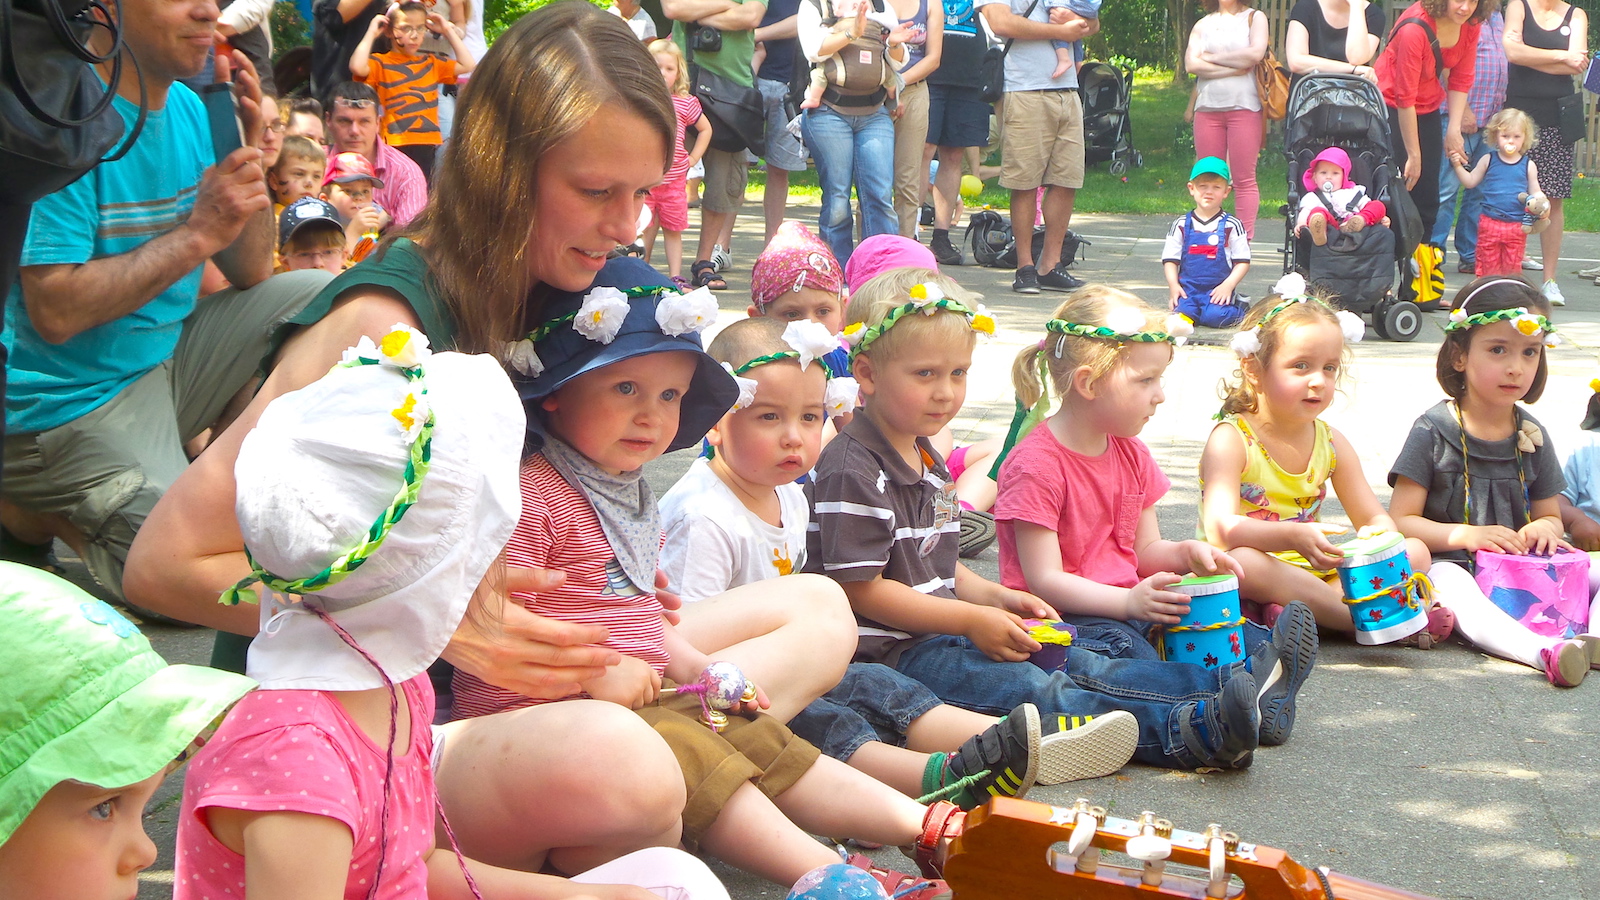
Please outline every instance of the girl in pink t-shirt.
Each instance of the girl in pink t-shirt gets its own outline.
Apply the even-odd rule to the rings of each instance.
[[[1200,540],[1173,541],[1162,539],[1154,507],[1171,485],[1138,435],[1164,399],[1162,377],[1173,357],[1173,347],[1194,330],[1182,316],[1162,317],[1133,295],[1112,288],[1094,287],[1075,292],[1046,324],[1047,337],[1020,353],[1012,370],[1020,408],[1033,407],[1020,424],[1026,432],[1007,455],[1000,471],[995,512],[1000,547],[1001,580],[1006,587],[1029,591],[1049,603],[1076,629],[1075,644],[1115,657],[1160,658],[1150,639],[1153,627],[1180,624],[1190,608],[1188,596],[1167,589],[1185,574],[1242,574],[1239,564],[1228,554]],[[1283,744],[1292,728],[1295,695],[1312,667],[1317,647],[1316,628],[1309,610],[1298,604],[1274,633],[1250,625],[1243,640],[1244,666],[1256,676],[1260,700],[1262,744]],[[1047,418],[1050,385],[1062,399],[1058,410]]]
[[[423,335],[399,325],[377,346],[364,337],[326,377],[271,402],[241,446],[234,473],[240,490],[236,511],[253,574],[223,594],[223,603],[261,602],[261,630],[251,645],[246,672],[262,686],[234,707],[187,775],[177,838],[174,900],[231,897],[384,899],[564,897],[590,891],[648,899],[643,889],[575,887],[565,879],[499,869],[435,847],[436,815],[454,849],[455,837],[434,790],[434,696],[426,670],[451,639],[513,530],[521,509],[517,471],[525,424],[519,400],[500,364],[489,355],[430,354]],[[727,900],[708,872],[709,889],[689,895]]]

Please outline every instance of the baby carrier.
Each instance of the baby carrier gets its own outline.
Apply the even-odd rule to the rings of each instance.
[[[1131,167],[1142,167],[1142,154],[1133,147],[1129,112],[1134,71],[1130,65],[1119,69],[1107,63],[1090,61],[1082,64],[1078,73],[1083,110],[1085,154],[1085,162],[1090,165],[1110,160],[1109,172],[1114,176],[1121,176]]]
[[[1299,271],[1309,283],[1331,293],[1341,307],[1357,314],[1369,314],[1374,330],[1389,340],[1411,341],[1421,329],[1421,312],[1409,296],[1409,278],[1402,278],[1402,295],[1397,296],[1393,287],[1421,238],[1421,221],[1392,156],[1387,111],[1377,86],[1355,75],[1304,75],[1291,92],[1286,120],[1285,149],[1288,165],[1288,202],[1280,209],[1285,218],[1284,272]],[[1349,178],[1387,206],[1392,225],[1374,224],[1354,234],[1331,233],[1327,245],[1318,247],[1308,237],[1296,235],[1296,212],[1307,191],[1304,175],[1318,154],[1331,146],[1344,150],[1352,161]]]
[[[869,19],[860,37],[853,40],[829,59],[807,65],[802,57],[797,54],[790,84],[790,108],[797,111],[808,87],[811,66],[820,67],[828,82],[822,98],[826,104],[847,108],[878,106],[886,101],[888,92],[884,86],[888,61],[885,57],[888,33],[882,24]],[[818,7],[823,27],[831,28],[842,19],[836,12],[834,0],[803,0]],[[884,11],[884,0],[864,0],[875,13]]]

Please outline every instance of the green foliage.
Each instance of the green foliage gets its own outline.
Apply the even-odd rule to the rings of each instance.
[[[486,0],[484,14],[484,27],[486,39],[491,43],[512,24],[524,15],[542,8],[555,0]],[[598,7],[608,9],[612,5],[610,0],[588,0]]]
[[[279,57],[288,50],[296,47],[309,45],[311,41],[311,27],[302,16],[293,2],[276,2],[273,6],[269,15],[269,25],[275,57]]]

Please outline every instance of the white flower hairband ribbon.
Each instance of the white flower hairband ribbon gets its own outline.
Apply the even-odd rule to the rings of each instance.
[[[546,368],[538,356],[533,341],[524,339],[506,344],[505,355],[509,364],[518,371],[531,378],[538,378]]]
[[[1254,355],[1260,351],[1261,347],[1259,336],[1261,328],[1259,324],[1249,329],[1236,333],[1230,342],[1230,347],[1236,355],[1243,359]]]
[[[1183,346],[1189,337],[1195,333],[1194,323],[1186,316],[1178,313],[1174,313],[1168,316],[1165,324],[1167,332],[1173,337],[1175,346]]]
[[[782,339],[797,355],[803,372],[814,359],[819,359],[840,347],[840,339],[821,323],[807,319],[794,321],[788,324],[782,335]]]
[[[832,378],[827,381],[824,403],[827,417],[831,419],[850,413],[855,409],[859,401],[859,384],[853,377],[841,376]]]
[[[734,368],[729,362],[722,362],[721,366],[734,380],[738,387],[738,396],[732,407],[733,411],[747,408],[753,404],[759,384],[757,380],[739,375],[734,373]]]
[[[661,294],[656,307],[655,316],[658,325],[663,334],[673,336],[701,332],[715,321],[718,313],[718,307],[715,297],[707,287],[699,287],[686,294],[666,290]]]
[[[946,295],[938,285],[932,282],[924,282],[913,286],[909,292],[910,302],[928,315],[934,314],[938,310],[928,308],[939,300],[945,299]]]
[[[367,364],[389,365],[406,371],[411,383],[406,395],[398,406],[391,413],[407,443],[415,442],[429,419],[431,410],[425,390],[419,388],[421,367],[431,358],[432,352],[427,337],[419,331],[403,323],[397,323],[376,344],[368,336],[362,336],[354,347],[347,348],[342,355],[341,364],[347,366]]]
[[[1146,322],[1146,316],[1142,311],[1129,307],[1123,306],[1113,310],[1107,315],[1106,326],[1119,335],[1133,335],[1145,330]]]
[[[615,287],[602,286],[593,289],[586,294],[573,321],[573,329],[585,337],[603,344],[608,344],[613,341],[620,330],[630,309],[627,295]]]

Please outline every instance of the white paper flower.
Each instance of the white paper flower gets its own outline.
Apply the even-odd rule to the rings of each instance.
[[[1553,349],[1562,343],[1563,339],[1559,334],[1552,332],[1547,332],[1544,337],[1544,346],[1548,349]]]
[[[1246,358],[1255,355],[1260,349],[1260,342],[1259,338],[1260,326],[1255,326],[1250,329],[1237,333],[1230,342],[1230,348],[1241,358]]]
[[[822,357],[840,347],[840,339],[821,323],[808,319],[793,321],[787,325],[782,335],[784,342],[799,355],[799,361],[803,372],[811,361]]]
[[[425,394],[420,391],[413,391],[407,393],[400,406],[390,413],[397,421],[401,431],[408,443],[416,441],[429,417],[431,410]]]
[[[431,355],[428,338],[419,331],[403,323],[397,323],[378,343],[379,356],[383,362],[403,368],[410,368],[423,364]]]
[[[909,296],[913,305],[930,315],[935,311],[928,306],[946,297],[945,293],[937,284],[930,282],[925,282],[913,286],[909,291]]]
[[[1181,346],[1187,341],[1188,337],[1193,335],[1195,330],[1192,321],[1185,315],[1175,313],[1168,316],[1166,323],[1167,332],[1173,336],[1176,345]]]
[[[345,365],[359,364],[359,360],[367,360],[375,363],[381,359],[377,345],[368,337],[363,334],[355,347],[346,348],[340,362]]]
[[[615,287],[604,286],[593,289],[586,294],[573,323],[574,329],[585,337],[603,344],[609,344],[616,336],[622,326],[630,307],[626,295]]]
[[[735,411],[749,407],[754,401],[759,384],[757,380],[734,374],[734,366],[724,361],[721,366],[734,380],[738,388],[739,394],[731,409]]]
[[[541,375],[545,367],[538,355],[534,343],[530,340],[524,339],[507,345],[506,355],[508,363],[519,372],[530,377],[536,378]]]
[[[1523,310],[1519,315],[1510,320],[1514,328],[1521,334],[1532,337],[1537,337],[1543,333],[1544,329],[1539,317]]]
[[[669,291],[663,292],[656,307],[655,317],[658,325],[663,334],[670,336],[701,332],[716,320],[718,309],[717,301],[709,288],[701,287],[685,294]]]
[[[1454,324],[1461,324],[1465,322],[1469,315],[1463,307],[1452,309],[1448,316],[1448,320]]]
[[[1144,330],[1147,322],[1147,317],[1143,311],[1125,306],[1113,309],[1108,315],[1105,325],[1118,335],[1131,335]]]
[[[1342,310],[1335,314],[1346,342],[1351,343],[1360,343],[1364,337],[1365,331],[1365,322],[1360,316],[1345,310]]]
[[[1272,291],[1285,299],[1291,299],[1305,295],[1307,286],[1305,278],[1297,272],[1289,272],[1281,277],[1273,287]]]
[[[859,385],[855,378],[842,376],[828,379],[825,396],[825,406],[827,417],[834,418],[852,412],[859,403]]]

